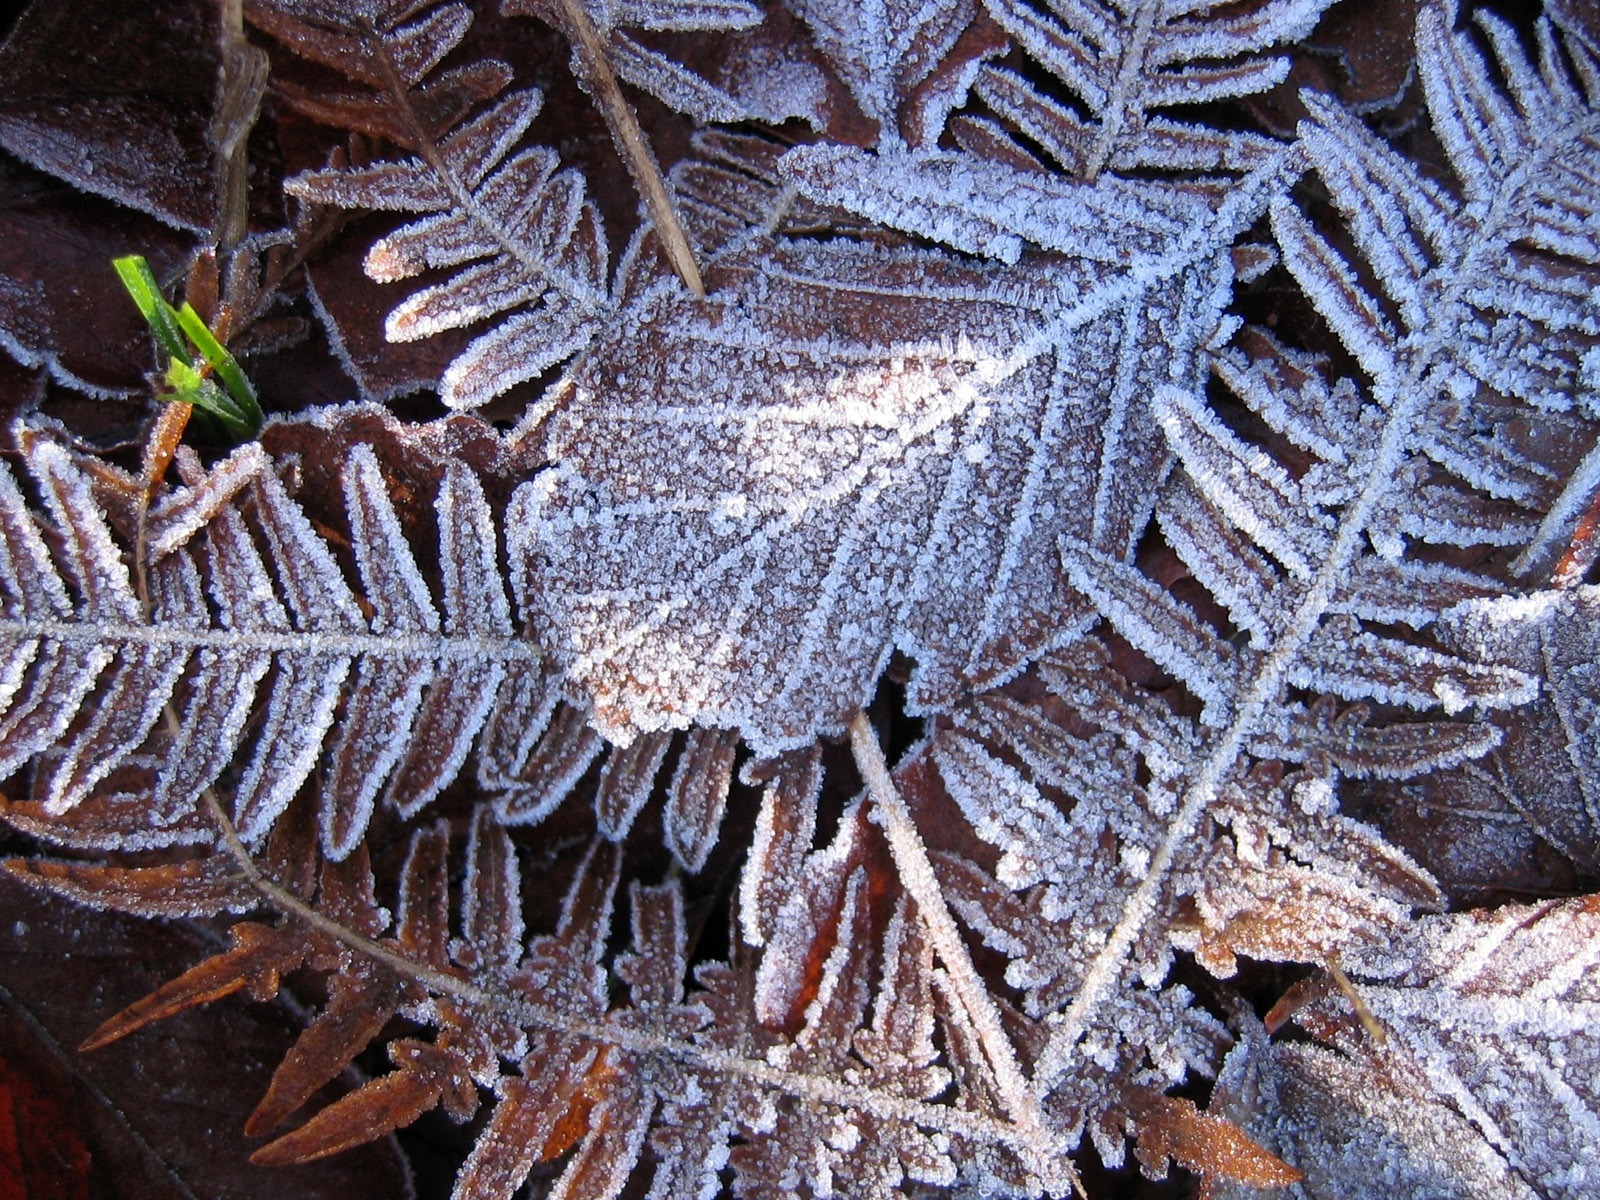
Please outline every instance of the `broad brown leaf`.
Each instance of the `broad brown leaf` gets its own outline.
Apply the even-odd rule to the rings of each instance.
[[[189,239],[146,216],[93,196],[82,194],[26,166],[0,157],[0,190],[6,198],[0,206],[0,346],[25,364],[46,367],[55,379],[100,395],[128,393],[140,385],[140,372],[154,366],[148,331],[109,265],[112,257],[135,252],[145,255],[159,275],[175,269]],[[8,398],[8,408],[21,398]]]
[[[140,210],[176,227],[197,231],[209,229],[217,215],[215,171],[208,131],[220,59],[213,7],[175,0],[129,5],[109,0],[87,0],[69,5],[32,4],[0,50],[0,147],[82,190]]]
[[[708,276],[713,298],[697,302],[671,286],[651,289],[579,366],[535,437],[555,467],[518,491],[506,524],[515,583],[543,641],[594,705],[594,725],[614,740],[697,723],[737,729],[760,755],[797,747],[838,728],[867,700],[893,649],[915,657],[908,707],[924,712],[1015,671],[1027,657],[1076,634],[1085,611],[1060,569],[1061,538],[1125,556],[1141,529],[1165,451],[1147,436],[1126,398],[1161,377],[1192,371],[1187,352],[1206,331],[1227,267],[1193,259],[1194,247],[1150,255],[1150,274],[1175,273],[1173,287],[1120,292],[1087,260],[980,267],[937,254],[834,245],[790,245],[732,256]],[[1144,349],[1158,335],[1178,343],[1158,356]]]

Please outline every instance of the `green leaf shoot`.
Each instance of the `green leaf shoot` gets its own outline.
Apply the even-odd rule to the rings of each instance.
[[[162,378],[162,399],[189,404],[216,418],[232,438],[242,441],[254,438],[261,428],[262,414],[252,385],[233,355],[227,350],[188,302],[176,308],[165,299],[146,259],[136,255],[112,260],[120,279],[149,326],[159,348],[170,359]]]

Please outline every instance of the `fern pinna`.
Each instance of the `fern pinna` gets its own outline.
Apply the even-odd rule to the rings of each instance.
[[[288,228],[200,258],[188,290],[268,373],[273,313],[315,319],[366,404],[278,410],[257,442],[203,454],[152,437],[138,473],[46,400],[19,413],[0,475],[0,758],[10,877],[60,898],[152,917],[226,919],[227,946],[98,1025],[91,1050],[230,992],[319,994],[243,1130],[261,1167],[314,1161],[404,1129],[434,1109],[466,1127],[456,1197],[1128,1195],[1180,1168],[1210,1196],[1588,1196],[1600,1121],[1593,1025],[1600,998],[1596,600],[1600,250],[1600,33],[1568,4],[1520,24],[1431,2],[1405,36],[1417,79],[1410,124],[1306,91],[1293,130],[1253,97],[1324,60],[1330,4],[952,0],[940,3],[258,2],[244,9],[274,78],[258,122],[275,133]],[[26,123],[0,124],[0,145],[44,162]]]

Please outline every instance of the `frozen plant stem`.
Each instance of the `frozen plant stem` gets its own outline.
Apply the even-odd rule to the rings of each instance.
[[[603,41],[580,0],[560,0],[559,5],[564,31],[573,47],[581,81],[594,99],[648,209],[652,224],[674,269],[695,297],[707,295],[689,242],[677,218],[668,188],[634,112],[610,67]]]
[[[894,785],[880,744],[864,712],[858,710],[850,724],[851,749],[872,801],[877,820],[887,836],[900,879],[917,906],[918,913],[949,976],[958,997],[980,1039],[1008,1115],[1018,1131],[1018,1147],[1024,1150],[1028,1165],[1054,1194],[1063,1194],[1069,1187],[1081,1196],[1085,1194],[1071,1163],[1054,1152],[1054,1139],[1047,1128],[1038,1099],[1025,1076],[1001,1024],[999,1012],[971,960],[947,905],[924,845],[907,808]]]

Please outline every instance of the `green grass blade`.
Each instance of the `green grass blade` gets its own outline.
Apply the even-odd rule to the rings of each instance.
[[[175,359],[188,357],[188,350],[177,321],[177,313],[165,299],[146,259],[136,255],[114,259],[113,264],[124,286],[144,317],[162,350]]]
[[[262,420],[262,414],[252,386],[237,361],[218,340],[191,306],[186,302],[177,312],[177,318],[184,332],[227,389],[237,407],[238,419],[249,425],[248,437],[254,437],[259,430]]]

